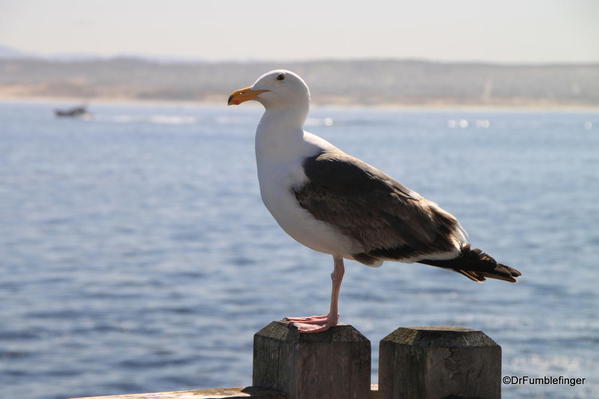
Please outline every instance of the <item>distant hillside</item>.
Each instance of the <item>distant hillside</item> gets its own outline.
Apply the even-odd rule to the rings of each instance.
[[[37,59],[0,59],[0,98],[63,97],[79,100],[108,99],[216,102],[224,102],[231,90],[251,84],[257,76],[270,69],[287,68],[300,73],[310,84],[314,101],[323,104],[399,105],[416,106],[579,106],[599,107],[599,64],[577,65],[511,65],[472,63],[447,63],[407,60],[331,60],[300,62],[249,62],[245,63],[225,62],[178,62],[166,63],[130,58],[116,58],[105,60],[60,61]]]
[[[1,45],[0,46],[0,58],[22,58],[27,56],[26,54],[15,48],[9,46]]]

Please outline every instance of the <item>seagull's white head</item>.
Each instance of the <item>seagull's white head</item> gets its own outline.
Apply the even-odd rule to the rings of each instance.
[[[310,95],[308,87],[302,78],[293,72],[286,70],[273,70],[259,77],[253,85],[233,92],[228,99],[228,105],[238,105],[246,101],[253,100],[260,102],[267,110],[276,109],[307,109],[309,107]]]

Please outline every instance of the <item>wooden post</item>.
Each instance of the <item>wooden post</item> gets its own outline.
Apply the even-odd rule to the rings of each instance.
[[[287,399],[362,399],[370,397],[371,350],[370,341],[350,325],[336,326],[324,332],[315,334],[299,334],[296,328],[285,322],[272,322],[254,335],[253,386],[262,387],[281,391],[287,394]]]
[[[379,385],[380,399],[443,399],[447,398],[464,399],[499,399],[501,395],[501,347],[481,331],[447,326],[417,327],[399,328],[380,341],[379,360]]]

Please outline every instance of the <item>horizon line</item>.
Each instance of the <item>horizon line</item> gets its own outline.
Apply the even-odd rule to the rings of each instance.
[[[451,60],[415,57],[392,57],[374,56],[350,58],[346,57],[332,57],[297,59],[265,59],[261,58],[251,59],[205,59],[200,57],[162,56],[131,54],[124,53],[107,56],[101,55],[74,54],[56,55],[28,55],[0,56],[0,61],[20,61],[24,60],[63,63],[78,63],[105,62],[127,60],[163,65],[202,64],[252,64],[283,63],[306,64],[324,62],[335,63],[368,62],[396,62],[451,65],[470,65],[512,67],[562,67],[575,66],[590,67],[599,66],[599,61],[486,61],[473,59],[469,60]]]
[[[15,53],[14,55],[9,54],[4,56],[0,56],[0,60],[8,60],[31,59],[48,61],[63,62],[108,61],[123,59],[130,59],[161,64],[190,64],[197,63],[212,64],[227,63],[238,64],[261,63],[304,63],[327,62],[359,62],[363,61],[414,62],[437,64],[465,64],[515,67],[520,66],[594,66],[599,65],[599,60],[589,61],[567,61],[563,60],[541,61],[506,61],[471,59],[457,60],[428,57],[412,57],[382,56],[349,57],[341,56],[294,58],[264,58],[260,57],[254,58],[243,57],[239,58],[217,58],[197,56],[165,54],[149,54],[130,52],[118,53],[107,55],[99,53],[85,52],[63,52],[43,53],[29,52],[0,42],[0,47]]]

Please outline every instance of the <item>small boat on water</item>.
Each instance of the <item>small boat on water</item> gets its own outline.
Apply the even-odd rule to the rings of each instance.
[[[54,112],[56,117],[71,117],[71,118],[88,116],[92,115],[87,110],[86,106],[78,106],[74,107],[61,109],[55,109]]]

